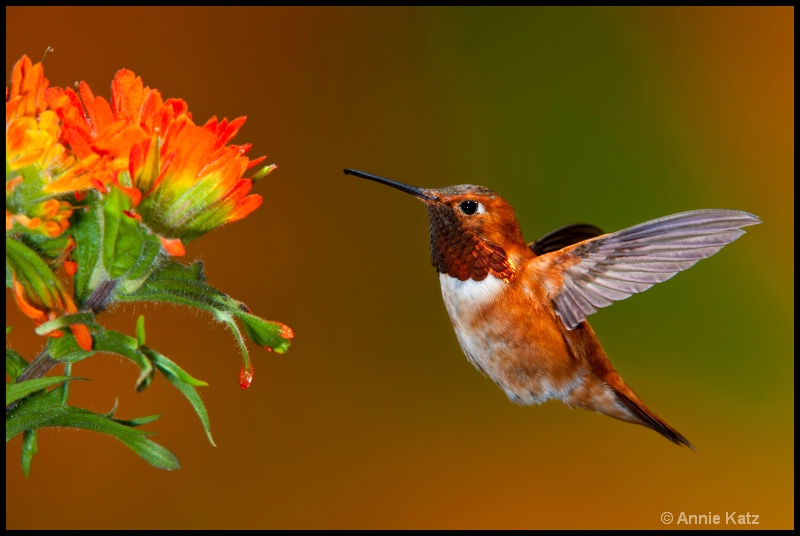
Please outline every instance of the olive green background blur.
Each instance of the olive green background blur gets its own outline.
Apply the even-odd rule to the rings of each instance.
[[[267,155],[279,168],[255,188],[265,202],[253,215],[190,244],[187,257],[203,259],[211,283],[248,304],[256,314],[291,325],[297,336],[287,355],[273,355],[251,345],[256,379],[245,393],[237,385],[241,361],[230,334],[209,318],[168,306],[117,307],[104,321],[132,335],[138,313],[147,318],[148,343],[211,385],[202,389],[218,448],[210,446],[189,404],[160,376],[145,393],[135,394],[136,367],[120,358],[99,355],[77,365],[73,373],[93,380],[72,385],[73,404],[108,412],[118,397],[120,419],[160,413],[163,418],[146,427],[183,462],[175,473],[153,469],[112,438],[84,431],[43,430],[29,479],[22,478],[19,437],[6,445],[6,528],[661,528],[660,514],[759,514],[760,528],[793,528],[794,55],[794,8],[6,8],[6,76],[23,53],[38,61],[48,45],[56,50],[45,59],[45,77],[60,87],[82,80],[108,99],[115,70],[128,67],[167,97],[183,97],[199,124],[212,116],[249,118],[234,142],[253,142],[252,156]],[[764,221],[716,255],[665,283],[593,315],[590,321],[619,372],[650,407],[693,442],[698,451],[677,447],[650,430],[552,402],[541,407],[517,407],[465,360],[453,333],[429,259],[426,212],[417,201],[393,189],[341,174],[347,166],[428,188],[464,183],[487,185],[511,201],[529,241],[560,225],[586,221],[609,232],[675,212],[703,208],[743,209]],[[42,343],[7,293],[8,343],[33,357]]]

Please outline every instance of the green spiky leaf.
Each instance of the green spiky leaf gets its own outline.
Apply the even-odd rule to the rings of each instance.
[[[12,382],[16,380],[29,363],[23,357],[10,347],[6,347],[6,372],[10,377]]]
[[[144,316],[140,315],[137,319],[136,329],[137,341],[140,346],[146,345],[145,321]]]
[[[37,453],[38,449],[37,442],[37,434],[36,430],[26,430],[23,434],[23,438],[21,456],[21,463],[24,475],[27,479],[29,475],[31,467],[33,455]]]
[[[50,397],[37,397],[27,404],[23,402],[9,414],[7,412],[6,427],[6,442],[20,433],[47,427],[62,427],[79,428],[111,435],[119,440],[143,459],[154,467],[170,470],[179,468],[180,464],[173,453],[147,438],[149,434],[117,420],[79,408],[53,403]]]
[[[201,262],[196,262],[187,266],[174,262],[169,262],[154,272],[146,282],[134,292],[118,295],[119,301],[154,301],[185,305],[211,313],[218,320],[226,324],[238,339],[240,338],[234,317],[243,322],[246,334],[258,345],[269,348],[278,353],[284,353],[290,346],[290,337],[284,337],[285,328],[280,324],[262,319],[250,313],[242,303],[206,283]],[[246,347],[242,352],[246,354]]]
[[[194,387],[197,386],[206,386],[206,383],[192,377],[184,371],[176,364],[161,354],[150,348],[142,347],[142,352],[151,360],[153,364],[184,396],[190,403],[201,421],[208,439],[211,444],[215,446],[210,430],[210,423],[207,411],[199,395]]]
[[[6,407],[14,402],[25,397],[32,393],[63,382],[74,380],[85,380],[85,378],[72,377],[68,376],[53,376],[49,377],[45,377],[28,380],[18,383],[6,383]]]

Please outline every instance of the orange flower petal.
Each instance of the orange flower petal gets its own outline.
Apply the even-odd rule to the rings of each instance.
[[[64,269],[68,276],[72,277],[73,276],[77,273],[78,266],[77,262],[73,261],[64,261]]]
[[[292,329],[288,326],[279,322],[272,321],[274,322],[274,323],[279,325],[281,328],[280,334],[282,338],[287,339],[291,339],[295,336]]]
[[[16,186],[23,182],[23,177],[20,175],[6,182],[6,192],[8,196],[13,190],[14,190]]]
[[[120,185],[117,179],[114,179],[114,186],[120,190],[131,199],[134,207],[138,205],[142,198],[142,192],[137,188],[131,188]],[[132,218],[136,216],[131,215]],[[139,222],[141,219],[139,216]]]
[[[38,309],[29,303],[25,295],[25,290],[21,283],[19,283],[14,277],[12,280],[13,292],[17,303],[21,311],[27,316],[37,321],[46,316],[43,310]]]
[[[142,222],[142,219],[141,215],[137,214],[132,211],[128,210],[124,210],[123,213],[124,214],[128,217],[137,220],[138,222]]]
[[[6,123],[13,117],[35,117],[39,107],[38,101],[42,98],[45,90],[49,82],[43,77],[43,67],[41,63],[33,64],[27,56],[23,56],[14,66],[12,70],[11,90],[10,95],[7,99],[6,114]]]
[[[86,325],[80,324],[71,324],[70,328],[80,348],[86,351],[91,351],[93,341],[90,333]]]
[[[162,237],[159,237],[162,244],[167,253],[173,256],[185,256],[185,248],[180,239],[170,239]]]
[[[261,195],[253,194],[245,197],[237,202],[233,211],[230,215],[227,221],[232,222],[242,219],[258,208],[263,202]]]

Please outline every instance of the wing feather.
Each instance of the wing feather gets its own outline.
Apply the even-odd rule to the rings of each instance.
[[[554,230],[544,235],[527,246],[538,256],[552,252],[588,239],[604,234],[602,230],[590,224],[572,224]]]
[[[757,217],[746,212],[733,210],[714,209],[684,212],[649,221],[623,230],[589,239],[542,256],[550,262],[549,267],[560,270],[563,282],[551,292],[557,312],[569,329],[573,329],[598,309],[648,289],[655,284],[666,280],[713,254],[745,233],[741,228],[761,222]]]

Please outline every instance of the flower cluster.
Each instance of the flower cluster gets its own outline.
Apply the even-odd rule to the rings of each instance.
[[[136,428],[155,417],[122,420],[68,405],[72,365],[97,353],[113,353],[134,362],[141,371],[134,388],[142,392],[158,372],[178,389],[194,409],[213,445],[208,415],[197,389],[208,384],[195,378],[147,343],[143,315],[137,321],[135,337],[103,325],[97,318],[116,303],[141,301],[179,304],[208,314],[231,330],[243,358],[239,384],[242,389],[250,387],[254,373],[244,336],[264,349],[284,354],[294,335],[289,326],[254,315],[246,305],[209,284],[200,261],[184,264],[174,258],[185,254],[185,244],[222,225],[246,217],[262,204],[262,196],[251,194],[252,184],[276,167],[246,156],[251,146],[231,143],[246,119],[220,120],[214,117],[202,125],[195,124],[183,99],[165,99],[129,70],[118,70],[112,82],[110,100],[95,95],[84,81],[71,88],[50,87],[41,65],[24,56],[13,68],[10,85],[6,89],[6,283],[21,312],[33,320],[36,334],[48,336],[44,349],[30,363],[6,343],[6,437],[22,436],[22,468],[27,476],[36,446],[37,428],[58,426],[81,427],[115,436],[153,466],[168,469],[179,468],[177,457]],[[63,376],[44,376],[56,364],[65,364]]]
[[[276,166],[266,166],[252,177],[243,178],[245,172],[263,162],[264,156],[251,161],[246,155],[251,146],[228,144],[247,119],[243,116],[233,121],[210,119],[203,127],[195,124],[185,102],[179,99],[164,100],[159,91],[145,86],[140,77],[125,69],[118,71],[113,81],[111,102],[95,96],[84,81],[77,89],[48,87],[41,64],[32,65],[26,56],[14,66],[11,89],[7,89],[7,208],[6,213],[7,231],[17,223],[55,238],[66,230],[72,206],[61,197],[72,192],[79,201],[81,191],[92,188],[105,193],[110,188],[119,188],[131,198],[133,206],[131,214],[162,238],[170,254],[181,254],[184,242],[188,242],[223,224],[244,218],[261,204],[262,196],[249,194],[253,182],[269,173]],[[28,174],[40,178],[34,192],[18,192],[20,184]]]
[[[184,244],[221,225],[244,218],[263,203],[261,196],[249,193],[254,181],[268,174],[275,166],[266,166],[249,179],[244,173],[263,162],[264,157],[250,160],[246,155],[251,146],[229,144],[247,118],[241,117],[232,121],[211,119],[203,126],[196,125],[183,99],[163,99],[159,91],[146,86],[132,71],[122,69],[114,77],[110,102],[94,94],[84,81],[77,85],[77,89],[50,87],[41,63],[33,64],[26,55],[12,68],[11,87],[6,89],[6,231],[13,233],[28,233],[54,239],[67,233],[74,210],[79,210],[89,190],[103,196],[117,189],[129,199],[125,215],[139,223],[148,233],[158,236],[165,253],[177,256],[185,254]],[[14,295],[21,310],[33,318],[38,325],[57,316],[77,312],[74,303],[61,288],[49,293],[36,291],[36,285],[25,285],[21,274],[14,274]],[[87,332],[79,337],[82,345],[92,345]],[[73,326],[73,330],[84,331],[85,326]],[[58,336],[61,332],[53,329],[51,335]]]

